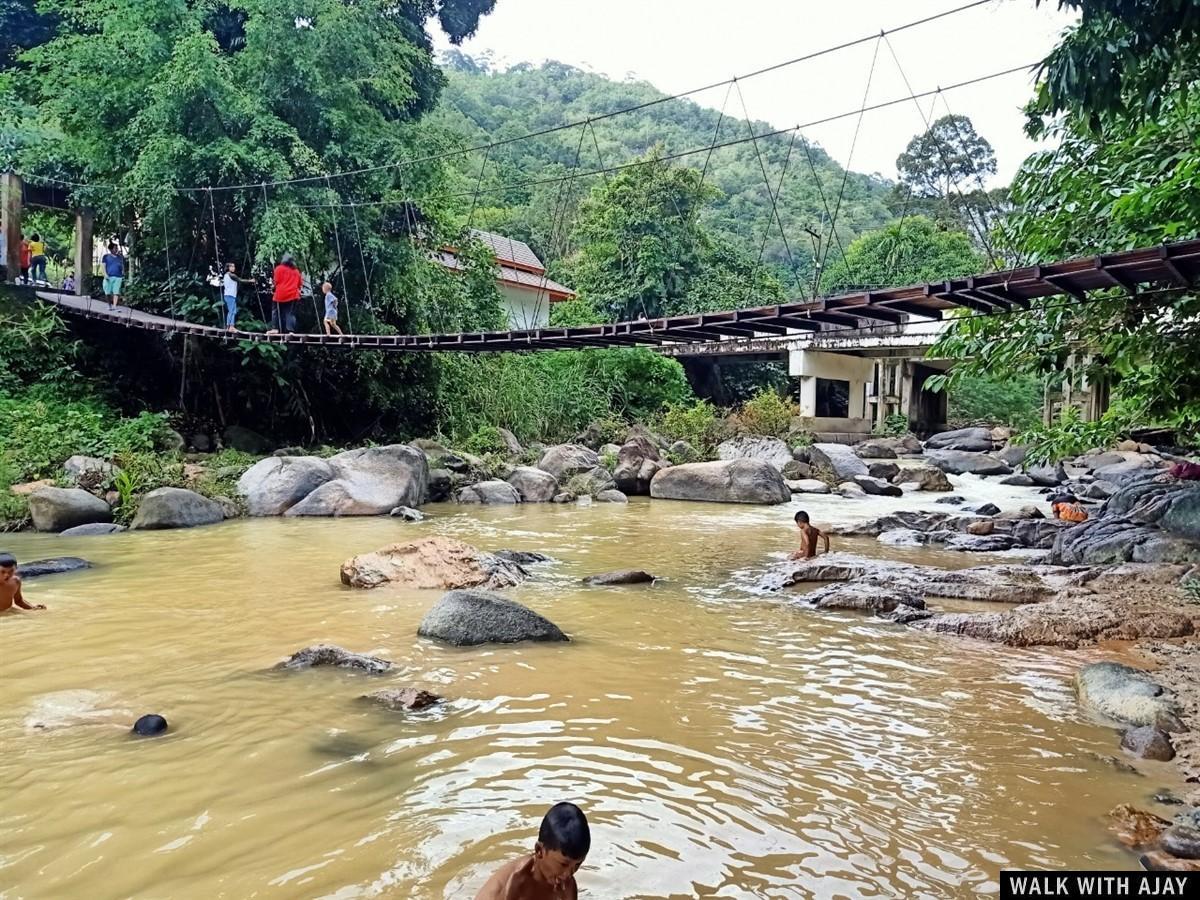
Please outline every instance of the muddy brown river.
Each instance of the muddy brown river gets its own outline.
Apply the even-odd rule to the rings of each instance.
[[[419,525],[389,520],[257,520],[194,530],[73,539],[19,534],[2,542],[22,559],[78,553],[97,563],[91,571],[28,582],[27,597],[49,611],[0,618],[0,899],[471,898],[493,867],[531,846],[544,809],[563,798],[582,804],[592,822],[593,850],[578,878],[583,896],[594,898],[962,897],[995,894],[1000,867],[1136,868],[1136,860],[1106,835],[1104,813],[1178,782],[1166,764],[1140,764],[1142,777],[1121,772],[1088,754],[1118,755],[1116,733],[1078,711],[1070,690],[1071,673],[1088,654],[1000,648],[914,632],[858,615],[818,613],[751,590],[756,575],[794,546],[791,506],[750,508],[640,500],[626,506],[481,508],[434,506]],[[550,617],[575,639],[568,645],[449,649],[414,636],[437,592],[351,591],[337,581],[341,560],[396,540],[436,532],[483,547],[539,550],[556,558],[509,595]],[[394,672],[379,679],[328,670],[281,674],[266,670],[299,647],[323,641],[393,659]],[[819,524],[933,503],[933,495],[895,499],[804,498]],[[443,707],[405,716],[358,700],[367,690],[410,683],[449,697]],[[986,559],[835,537],[835,548],[956,567]],[[627,566],[644,568],[663,578],[651,587],[587,588],[581,576]],[[1010,507],[1035,495],[966,478],[959,492]],[[134,717],[161,712],[173,724],[169,736],[139,741],[126,736]]]

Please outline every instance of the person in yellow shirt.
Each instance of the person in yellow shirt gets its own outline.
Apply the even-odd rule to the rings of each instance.
[[[46,245],[39,233],[34,233],[29,243],[31,259],[31,279],[35,282],[41,281],[46,283],[47,279],[46,267],[47,263],[46,252]]]

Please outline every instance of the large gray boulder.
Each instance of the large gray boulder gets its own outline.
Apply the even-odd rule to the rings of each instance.
[[[1173,695],[1144,671],[1114,662],[1100,662],[1083,666],[1076,675],[1075,685],[1080,704],[1110,719],[1136,726],[1155,726],[1166,731],[1182,731],[1178,718],[1179,706]]]
[[[723,442],[717,448],[717,456],[718,460],[752,459],[765,462],[781,470],[789,463],[794,461],[792,451],[784,441],[773,437],[742,435]]]
[[[642,435],[633,435],[617,452],[617,464],[613,472],[613,476],[616,488],[627,495],[649,495],[650,484],[657,472],[670,465],[661,459],[658,446],[650,439]]]
[[[852,481],[857,475],[869,475],[869,468],[865,462],[857,456],[852,448],[843,444],[818,443],[809,448],[809,456],[812,464],[831,470],[839,482]]]
[[[600,465],[599,456],[593,449],[577,444],[563,444],[547,448],[539,459],[538,467],[552,474],[561,481],[568,479],[576,474],[594,469]]]
[[[1087,521],[1063,530],[1056,541],[1051,557],[1053,562],[1063,564],[1097,564],[1128,561],[1162,563],[1183,563],[1200,562],[1200,482],[1175,480],[1162,482],[1143,480],[1124,485],[1111,496],[1099,513]]]
[[[871,495],[895,497],[902,496],[903,492],[901,488],[882,479],[866,475],[861,475],[854,478],[853,482],[862,488],[864,492]]]
[[[578,496],[591,496],[595,497],[604,492],[616,489],[615,477],[606,469],[598,466],[590,470],[574,475],[564,486],[565,490]]]
[[[82,455],[73,455],[64,462],[63,468],[67,477],[73,484],[94,489],[99,486],[109,481],[121,472],[120,468],[111,462],[100,458]]]
[[[424,501],[427,492],[429,467],[425,453],[407,444],[396,444],[347,451],[330,458],[328,462],[335,478],[322,484],[284,513],[289,516],[344,516],[385,515],[398,506],[417,507]]]
[[[224,520],[224,511],[220,503],[189,490],[171,487],[154,489],[143,497],[130,528],[134,530],[151,530],[194,527],[218,523]]]
[[[521,502],[521,497],[517,489],[508,482],[496,480],[488,480],[463,488],[458,495],[458,502],[465,504],[498,505],[513,505]]]
[[[915,466],[902,469],[894,478],[894,481],[903,484],[917,484],[917,490],[935,492],[953,491],[953,486],[942,469],[935,466]]]
[[[973,474],[981,476],[1008,475],[1013,473],[1013,469],[997,458],[986,453],[945,449],[926,454],[929,461],[935,466],[950,474]]]
[[[273,457],[262,459],[243,473],[238,482],[238,492],[246,498],[248,513],[252,516],[280,516],[321,486],[335,477],[332,467],[326,459],[308,456]]]
[[[992,450],[994,445],[991,430],[982,427],[960,429],[939,433],[928,438],[925,443],[926,450],[947,450],[977,452],[987,452]]]
[[[29,495],[30,514],[35,530],[46,532],[59,532],[80,525],[95,523],[106,523],[112,521],[112,512],[108,504],[101,499],[79,488],[60,488],[47,486],[38,488]]]
[[[651,497],[662,499],[738,503],[775,504],[789,502],[791,493],[777,468],[759,460],[739,459],[738,460],[683,464],[662,470],[654,478],[651,484]]]
[[[417,635],[457,646],[474,646],[492,643],[545,642],[564,642],[570,640],[554,623],[528,608],[495,593],[476,590],[454,590],[446,594],[433,606],[420,623]]]
[[[523,466],[519,466],[508,476],[507,481],[517,492],[522,502],[549,502],[558,491],[559,485],[557,478],[553,474],[538,468]]]
[[[882,439],[871,439],[856,445],[854,449],[855,454],[863,459],[898,459],[898,453],[894,446]]]

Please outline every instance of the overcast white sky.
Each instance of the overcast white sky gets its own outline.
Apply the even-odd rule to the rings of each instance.
[[[476,57],[489,50],[500,66],[553,59],[620,79],[639,78],[672,95],[963,5],[967,0],[563,0],[498,0],[497,7],[462,49]],[[1039,7],[1031,0],[997,0],[889,37],[914,91],[921,92],[1042,59],[1071,20],[1052,0]],[[867,104],[910,96],[887,44],[872,42],[740,83],[750,117],[785,128],[860,108],[877,44],[879,48]],[[968,115],[996,150],[1000,172],[994,182],[1006,184],[1033,146],[1023,135],[1020,109],[1031,93],[1031,76],[1023,72],[945,93],[933,110],[934,119],[950,112]],[[913,135],[924,130],[922,116],[911,99],[902,104],[866,114],[849,168],[895,178],[895,159]],[[850,152],[856,116],[803,131],[844,165]],[[726,91],[724,87],[692,97],[699,104],[720,109]],[[742,108],[735,91],[727,111],[741,118]],[[434,41],[443,48],[449,44],[439,32]],[[922,110],[929,115],[931,100],[926,99]]]

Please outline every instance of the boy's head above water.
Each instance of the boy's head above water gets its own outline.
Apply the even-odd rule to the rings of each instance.
[[[6,581],[14,575],[17,567],[17,561],[12,554],[5,552],[0,552],[0,582]]]
[[[568,802],[561,802],[552,807],[543,819],[534,853],[534,865],[543,881],[556,885],[568,881],[582,865],[590,849],[590,829],[586,818],[580,807]]]
[[[794,515],[795,522],[799,525],[804,525],[809,524],[810,520],[809,514],[805,511],[799,511]]]

